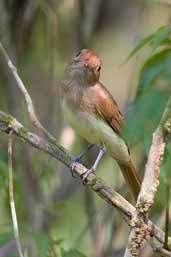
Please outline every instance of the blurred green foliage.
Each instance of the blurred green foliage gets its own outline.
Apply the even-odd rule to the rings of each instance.
[[[62,247],[61,250],[61,257],[86,257],[86,255],[85,255],[76,249],[74,249],[64,250]]]
[[[148,155],[149,150],[152,140],[152,134],[158,124],[160,120],[166,104],[168,98],[171,94],[171,86],[170,82],[171,78],[171,25],[167,25],[161,27],[154,33],[144,39],[134,48],[130,54],[127,59],[128,60],[134,56],[140,49],[148,44],[153,47],[153,52],[151,56],[146,60],[142,67],[140,71],[137,89],[137,93],[134,102],[131,107],[128,113],[127,118],[127,122],[123,132],[128,140],[131,144],[136,144],[140,141],[144,143],[146,155]],[[161,176],[159,188],[158,188],[156,200],[153,207],[153,213],[157,214],[161,209],[165,207],[166,195],[166,183],[171,180],[170,166],[171,164],[171,150],[169,145],[166,150],[164,159],[161,168]]]

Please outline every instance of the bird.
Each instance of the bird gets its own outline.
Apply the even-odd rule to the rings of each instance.
[[[118,164],[131,192],[136,201],[141,185],[141,179],[133,162],[128,145],[121,136],[121,131],[124,121],[123,116],[116,102],[113,97],[104,85],[100,81],[100,73],[102,64],[101,60],[93,50],[89,49],[83,49],[78,52],[66,67],[65,71],[60,83],[61,100],[62,104],[63,112],[66,116],[71,126],[79,135],[85,139],[92,145],[98,145],[100,149],[99,153],[91,169],[87,169],[82,179],[86,180],[89,174],[96,171],[97,166],[104,153],[106,153],[114,159]]]

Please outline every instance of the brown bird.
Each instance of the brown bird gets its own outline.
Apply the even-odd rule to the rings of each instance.
[[[123,117],[119,109],[117,104],[107,89],[102,84],[99,80],[101,67],[101,61],[97,55],[90,49],[84,49],[79,53],[78,53],[68,66],[65,71],[63,79],[61,82],[62,101],[65,113],[71,125],[82,137],[86,139],[89,143],[99,145],[101,146],[99,154],[92,168],[88,170],[84,175],[84,179],[86,179],[88,175],[96,170],[97,165],[105,151],[114,159],[116,160],[131,191],[136,199],[140,190],[141,181],[131,158],[129,149],[127,145],[120,136],[121,129],[123,124]]]

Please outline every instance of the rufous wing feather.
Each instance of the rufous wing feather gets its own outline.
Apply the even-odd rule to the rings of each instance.
[[[107,89],[100,84],[100,89],[99,91],[97,86],[97,90],[99,95],[98,99],[100,100],[96,103],[96,110],[99,116],[105,120],[109,125],[116,133],[120,134],[121,129],[123,124],[123,117],[119,109],[117,104],[111,95],[107,90]]]
[[[107,90],[101,85],[100,84],[100,89],[99,91],[97,87],[97,91],[99,95],[99,102],[97,102],[96,106],[96,110],[99,116],[105,120],[109,125],[116,133],[120,134],[123,123],[123,117],[119,109],[117,104],[113,98]],[[124,177],[135,199],[136,200],[140,190],[141,184],[141,180],[139,175],[130,157],[130,163],[129,161],[128,165],[123,165],[122,163],[118,163],[120,167]],[[129,152],[129,147],[128,150]]]

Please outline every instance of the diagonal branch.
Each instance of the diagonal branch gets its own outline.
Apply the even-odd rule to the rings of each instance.
[[[151,147],[149,152],[148,159],[145,170],[145,173],[140,192],[137,201],[136,208],[135,221],[135,225],[132,229],[130,233],[128,247],[126,250],[125,257],[132,256],[138,256],[140,250],[150,233],[148,225],[148,215],[151,208],[154,202],[155,193],[156,193],[159,182],[160,169],[160,165],[163,158],[166,142],[171,130],[171,97],[170,97],[165,108],[163,115],[157,129],[153,134],[153,138]]]
[[[1,42],[0,43],[0,50],[4,57],[6,61],[8,66],[11,71],[16,82],[18,87],[23,95],[25,100],[29,116],[30,120],[33,125],[33,126],[37,128],[39,132],[43,132],[41,133],[49,139],[49,140],[55,144],[56,144],[56,140],[42,125],[37,117],[32,100],[24,84],[17,71],[17,69],[12,62],[7,52],[3,46]]]
[[[24,128],[22,124],[18,122],[15,118],[0,111],[0,130],[7,133],[11,130],[21,139],[30,144],[34,147],[45,152],[51,156],[55,158],[60,161],[67,166],[70,167],[74,159],[74,157],[67,153],[67,151],[61,146],[57,144],[55,145],[34,133],[31,132]],[[118,193],[104,183],[102,179],[97,177],[95,174],[90,174],[87,179],[87,183],[93,191],[94,191],[103,199],[109,204],[115,207],[120,213],[128,224],[128,225],[132,226],[132,220],[134,220],[135,212],[135,208],[126,200]],[[163,246],[165,236],[164,232],[150,221],[148,219],[148,229],[149,227],[151,237],[155,237]],[[77,164],[75,167],[75,173],[80,177],[86,171],[86,167],[81,164]],[[171,238],[169,238],[168,243],[169,247],[171,247]]]

